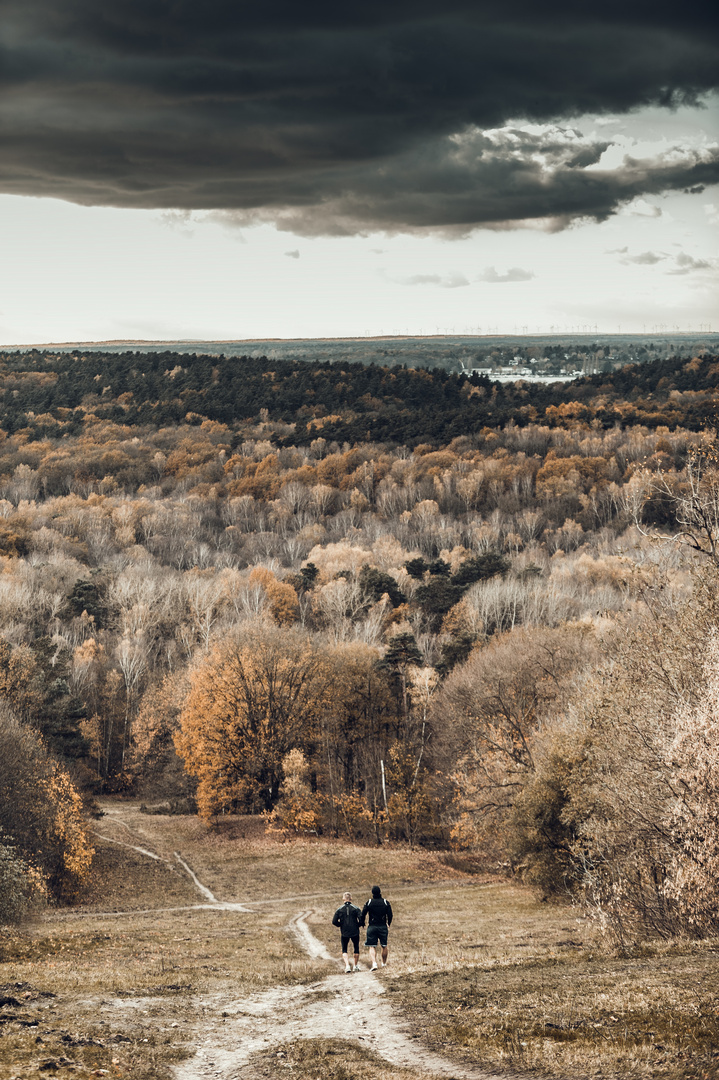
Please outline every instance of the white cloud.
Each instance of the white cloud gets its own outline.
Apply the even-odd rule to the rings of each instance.
[[[494,266],[489,266],[480,274],[476,280],[487,283],[499,283],[520,282],[529,281],[535,277],[534,273],[519,267],[513,267],[509,269],[504,273],[499,273]]]
[[[638,198],[629,203],[621,212],[627,215],[632,216],[654,218],[658,218],[662,216],[662,211],[660,207],[651,204],[646,200],[642,198]]]
[[[635,256],[628,256],[621,261],[625,264],[648,265],[655,265],[668,257],[666,254],[646,251]]]
[[[470,285],[469,281],[462,273],[450,273],[444,276],[437,274],[418,274],[403,278],[392,279],[397,283],[410,286],[417,285],[435,285],[447,289],[451,289],[465,287]]]
[[[713,270],[716,269],[716,262],[704,259],[696,259],[685,253],[680,253],[675,258],[677,268],[672,270],[668,271],[669,274],[675,276],[688,274],[695,271]]]

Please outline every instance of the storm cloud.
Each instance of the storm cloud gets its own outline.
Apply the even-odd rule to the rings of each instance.
[[[719,149],[675,146],[656,159],[625,158],[620,166],[601,167],[609,142],[582,134],[573,124],[579,116],[619,115],[651,104],[671,107],[696,100],[719,82],[719,48],[712,6],[698,0],[679,5],[641,0],[582,6],[568,0],[496,2],[492,0],[400,0],[351,6],[322,3],[137,0],[109,6],[92,0],[4,3],[0,56],[0,192],[57,197],[83,204],[217,212],[236,225],[267,221],[303,236],[434,229],[461,234],[476,227],[509,228],[528,223],[558,229],[579,218],[603,220],[632,199],[674,190],[699,190],[719,179]]]

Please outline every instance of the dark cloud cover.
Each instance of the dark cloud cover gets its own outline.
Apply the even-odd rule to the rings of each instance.
[[[350,6],[316,2],[136,0],[110,5],[91,0],[5,0],[0,38],[0,191],[53,196],[93,205],[214,210],[232,214],[236,224],[267,219],[303,235],[438,228],[462,232],[479,225],[507,228],[532,219],[557,228],[578,217],[603,219],[633,197],[673,190],[700,190],[719,179],[719,152],[671,152],[656,161],[627,159],[618,170],[597,167],[607,142],[585,139],[570,124],[582,114],[619,114],[651,104],[671,106],[696,100],[719,83],[719,51],[715,8],[704,0],[675,4],[634,0],[580,6],[575,0],[496,0],[399,0]],[[548,136],[527,136],[521,121],[556,125]],[[512,120],[515,134],[490,135]]]

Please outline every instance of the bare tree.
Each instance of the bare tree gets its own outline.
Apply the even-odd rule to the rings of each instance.
[[[672,473],[641,473],[637,482],[626,489],[625,505],[632,515],[636,527],[645,535],[681,544],[719,564],[719,453],[713,442],[695,450],[688,456],[684,478]],[[656,502],[666,504],[677,527],[670,533],[651,531],[646,524],[647,511]]]
[[[121,761],[123,766],[129,740],[131,723],[139,693],[139,689],[148,664],[148,650],[143,634],[124,635],[117,646],[115,654],[123,680],[125,691],[125,706]]]

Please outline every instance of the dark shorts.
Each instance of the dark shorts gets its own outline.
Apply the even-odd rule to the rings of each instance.
[[[341,950],[343,954],[348,952],[348,946],[351,941],[353,945],[355,954],[359,954],[359,933],[348,937],[342,936],[341,939]]]
[[[388,935],[388,927],[385,925],[368,925],[365,946],[377,946],[379,942],[384,947],[387,947]]]

